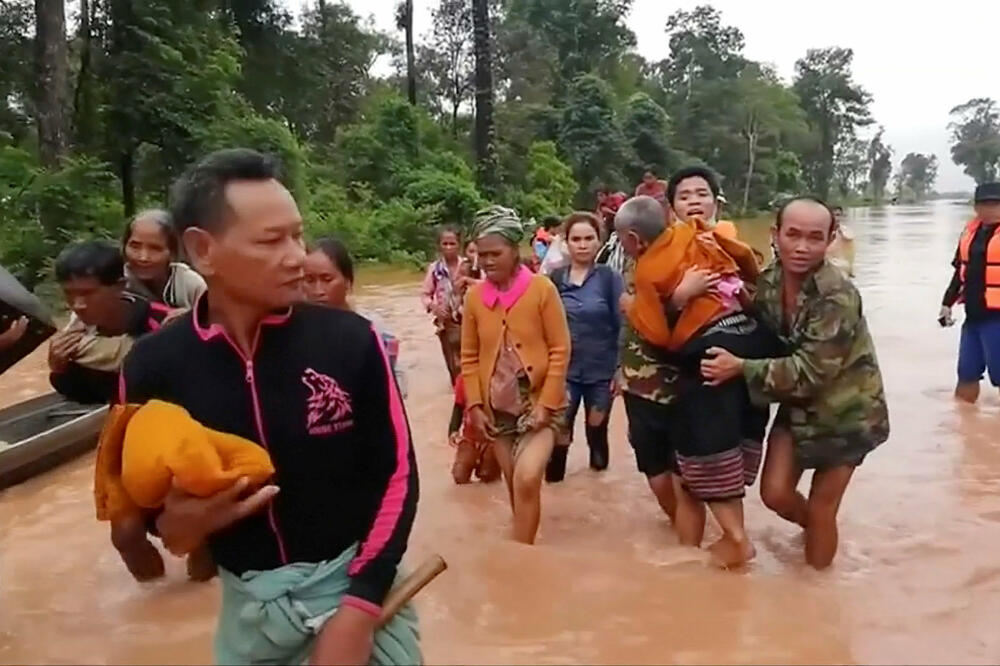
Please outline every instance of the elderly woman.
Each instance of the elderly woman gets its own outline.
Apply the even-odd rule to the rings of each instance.
[[[514,540],[533,544],[538,530],[541,506],[540,494],[545,468],[555,445],[568,445],[564,420],[567,369],[570,352],[570,337],[562,302],[551,280],[531,272],[520,260],[518,247],[523,235],[522,225],[515,211],[495,205],[478,213],[473,234],[485,280],[471,287],[467,295],[462,330],[461,360],[470,424],[475,432],[494,441],[495,452],[508,487],[514,518]]]
[[[126,262],[125,273],[129,290],[155,303],[162,303],[173,309],[190,309],[206,288],[205,280],[186,264],[177,261],[179,244],[177,235],[166,211],[155,209],[139,212],[126,226],[122,240],[122,251]]]

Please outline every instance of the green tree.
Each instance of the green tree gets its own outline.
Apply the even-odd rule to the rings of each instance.
[[[746,62],[742,54],[745,42],[742,32],[736,27],[722,25],[720,11],[708,5],[701,5],[690,11],[680,10],[671,15],[666,25],[666,33],[669,38],[670,58],[659,65],[663,87],[673,101],[690,100],[698,81],[736,78],[742,70]]]
[[[557,96],[561,96],[579,75],[596,72],[623,57],[636,42],[635,37],[626,24],[626,18],[634,0],[510,0],[507,4],[507,15],[511,21],[520,22],[528,26],[544,41],[551,45],[556,56],[554,85]]]
[[[413,0],[403,0],[397,5],[396,16],[396,28],[404,33],[407,88],[407,97],[411,105],[417,105],[417,74],[414,42],[413,19]]]
[[[952,131],[951,155],[955,164],[963,166],[965,173],[973,178],[978,183],[996,180],[1000,175],[1000,110],[994,100],[987,98],[975,98],[952,109],[950,113],[954,120],[949,126]]]
[[[448,103],[449,109],[453,136],[458,137],[458,117],[461,106],[469,100],[474,90],[474,60],[472,46],[472,21],[471,6],[468,0],[443,0],[433,12],[433,29],[430,47],[426,49],[421,68],[427,72],[433,82],[434,94]]]
[[[31,37],[34,17],[30,0],[11,0],[0,4],[0,71],[4,72],[0,79],[0,135],[7,134],[17,140],[23,139],[30,130],[34,114],[34,101],[30,93],[34,73],[33,41]]]
[[[584,205],[590,195],[599,185],[621,186],[623,168],[627,158],[624,148],[625,141],[617,120],[611,89],[605,81],[593,75],[582,75],[574,81],[568,93],[559,128],[559,147],[572,164],[578,185],[577,204]]]
[[[550,141],[532,143],[530,147],[525,189],[512,196],[522,216],[538,219],[551,214],[561,215],[570,212],[577,189],[571,167],[559,159],[556,144]]]
[[[495,142],[493,68],[493,39],[491,35],[490,6],[489,0],[472,0],[473,14],[475,72],[475,123],[474,142],[479,186],[490,195],[497,191],[497,152]]]
[[[821,196],[829,197],[834,175],[835,159],[838,147],[841,143],[854,138],[856,130],[873,122],[869,111],[872,96],[854,81],[852,73],[853,50],[835,47],[823,49],[810,49],[805,57],[796,62],[796,75],[793,87],[806,114],[807,121],[817,137],[815,146],[804,154],[807,178],[811,187]]]
[[[732,106],[745,147],[745,171],[742,176],[742,211],[748,211],[751,200],[751,191],[756,179],[762,187],[758,202],[765,201],[769,191],[776,185],[778,162],[775,158],[782,145],[800,143],[808,132],[803,113],[794,94],[784,87],[773,71],[751,63],[740,73],[732,100]]]
[[[924,202],[932,192],[937,173],[937,160],[935,156],[916,153],[908,153],[901,163],[897,183],[897,194],[903,201]]]
[[[653,169],[658,176],[665,177],[676,165],[675,156],[669,145],[669,119],[665,110],[648,95],[644,93],[635,93],[626,103],[623,113],[622,130],[626,143],[632,150],[632,156],[625,168],[626,176],[630,183],[637,183],[646,169]]]
[[[868,177],[872,195],[876,203],[884,202],[886,189],[892,170],[892,158],[893,152],[892,148],[883,142],[884,128],[880,127],[877,133],[870,143],[868,149],[868,158],[869,168]]]

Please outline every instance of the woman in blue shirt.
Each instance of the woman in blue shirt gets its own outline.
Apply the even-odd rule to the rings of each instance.
[[[573,343],[567,383],[569,398],[567,421],[571,434],[581,400],[584,404],[586,416],[586,437],[590,453],[590,468],[596,470],[606,470],[609,461],[608,440],[608,416],[612,400],[612,384],[617,365],[618,341],[621,324],[621,316],[618,304],[623,291],[622,277],[607,265],[596,265],[596,257],[601,245],[601,223],[593,213],[577,212],[566,218],[563,236],[566,240],[570,257],[569,265],[554,271],[551,277],[561,295]],[[555,447],[546,472],[546,479],[552,483],[564,479],[568,447]]]

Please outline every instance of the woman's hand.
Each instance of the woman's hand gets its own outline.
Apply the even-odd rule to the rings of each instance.
[[[533,409],[529,417],[529,426],[530,430],[535,431],[540,430],[548,426],[551,421],[552,416],[550,411],[542,405],[538,404]]]
[[[938,321],[942,327],[950,327],[954,325],[955,321],[952,314],[952,308],[943,304],[939,312]]]
[[[468,421],[473,433],[477,439],[485,441],[490,439],[489,431],[492,425],[489,417],[481,405],[477,405],[469,409]]]
[[[706,293],[720,282],[721,276],[707,269],[693,267],[688,269],[671,296],[672,303],[679,309],[683,309],[690,300]]]

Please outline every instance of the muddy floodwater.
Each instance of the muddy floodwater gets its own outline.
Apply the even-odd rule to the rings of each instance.
[[[856,272],[887,385],[893,435],[857,472],[842,507],[840,552],[832,570],[819,574],[803,567],[801,532],[764,509],[755,487],[748,496],[747,523],[759,555],[747,572],[712,571],[695,553],[680,547],[635,468],[620,404],[613,413],[611,469],[602,475],[588,471],[582,436],[572,450],[566,482],[544,488],[540,538],[533,548],[508,541],[510,511],[501,485],[454,487],[449,472],[452,451],[445,440],[451,395],[431,323],[420,313],[415,276],[371,275],[359,295],[361,306],[381,313],[402,342],[401,361],[409,378],[408,406],[421,473],[422,495],[407,562],[414,565],[433,551],[443,555],[451,567],[418,597],[426,662],[433,664],[696,663],[999,663],[1000,654],[1000,397],[988,390],[978,407],[961,407],[951,399],[959,329],[942,330],[935,322],[956,242],[969,207],[943,202],[927,206],[851,210],[848,219],[857,236]],[[141,586],[131,579],[108,541],[107,526],[93,520],[90,455],[0,494],[0,663],[207,663],[218,596],[216,584],[186,583],[181,561],[170,559],[165,580]],[[37,353],[0,379],[0,404],[10,404],[46,389],[43,354]],[[766,248],[766,224],[747,224],[740,233]]]

